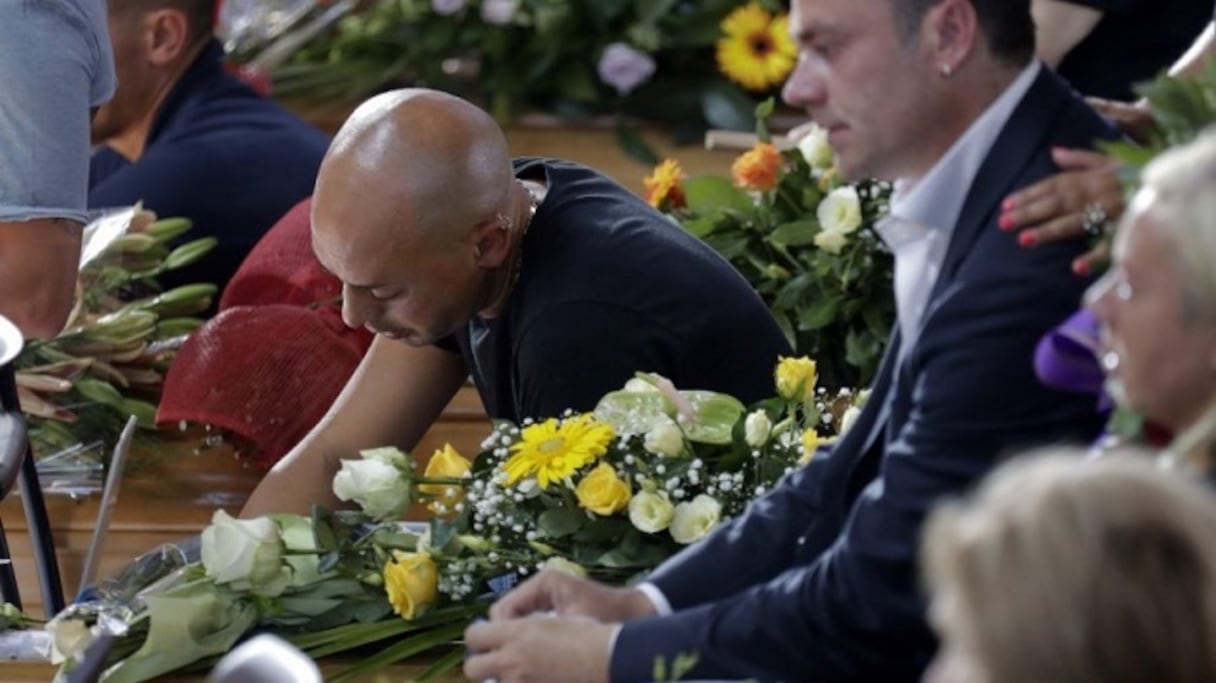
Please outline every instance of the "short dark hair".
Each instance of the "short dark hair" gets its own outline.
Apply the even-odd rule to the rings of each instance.
[[[128,17],[138,16],[150,11],[169,8],[181,11],[186,16],[188,27],[188,35],[191,42],[212,34],[215,28],[215,16],[217,0],[110,0],[111,8],[118,10]]]
[[[993,55],[1000,60],[1019,65],[1024,64],[1035,55],[1035,28],[1030,8],[1030,0],[968,0],[974,8],[980,27]],[[909,39],[916,34],[928,9],[938,4],[942,0],[888,0],[892,5],[898,31],[902,38]]]

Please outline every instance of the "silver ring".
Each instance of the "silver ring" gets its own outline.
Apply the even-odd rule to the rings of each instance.
[[[1110,223],[1109,218],[1103,206],[1098,202],[1091,202],[1084,207],[1081,213],[1081,222],[1083,231],[1088,235],[1092,237],[1101,237],[1108,231],[1108,227]]]

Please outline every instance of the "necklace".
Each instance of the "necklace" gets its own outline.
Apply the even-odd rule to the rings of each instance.
[[[529,200],[529,206],[527,214],[521,225],[517,243],[515,247],[516,253],[501,294],[496,297],[493,303],[484,310],[488,311],[491,317],[497,317],[509,296],[514,289],[520,277],[522,266],[523,239],[527,234],[539,206],[540,200],[536,193],[522,181],[516,178],[516,182],[527,195]],[[508,217],[506,228],[509,232],[513,228],[512,220]]]

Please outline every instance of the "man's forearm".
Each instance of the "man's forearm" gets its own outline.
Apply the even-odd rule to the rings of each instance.
[[[62,330],[74,303],[81,247],[82,229],[80,224],[69,220],[48,218],[17,222],[0,222],[0,313],[10,319],[27,338],[51,338]]]

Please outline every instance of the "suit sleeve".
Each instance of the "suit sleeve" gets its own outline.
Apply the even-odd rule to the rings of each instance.
[[[1006,267],[1004,276],[964,272],[930,310],[918,342],[905,361],[910,400],[902,428],[890,437],[879,473],[856,500],[836,540],[821,553],[757,586],[673,615],[626,623],[613,650],[611,673],[614,682],[649,680],[656,658],[692,652],[699,658],[690,678],[755,678],[763,680],[915,680],[934,649],[917,583],[916,561],[921,523],[934,502],[962,492],[990,468],[995,458],[1030,439],[1041,444],[1095,422],[1089,401],[1052,392],[1036,382],[1030,365],[1036,339],[1073,306],[1081,284],[1062,283],[1043,271],[1012,273]],[[769,559],[735,555],[722,559],[728,574],[753,561],[765,565]],[[980,263],[1001,263],[991,254]]]

